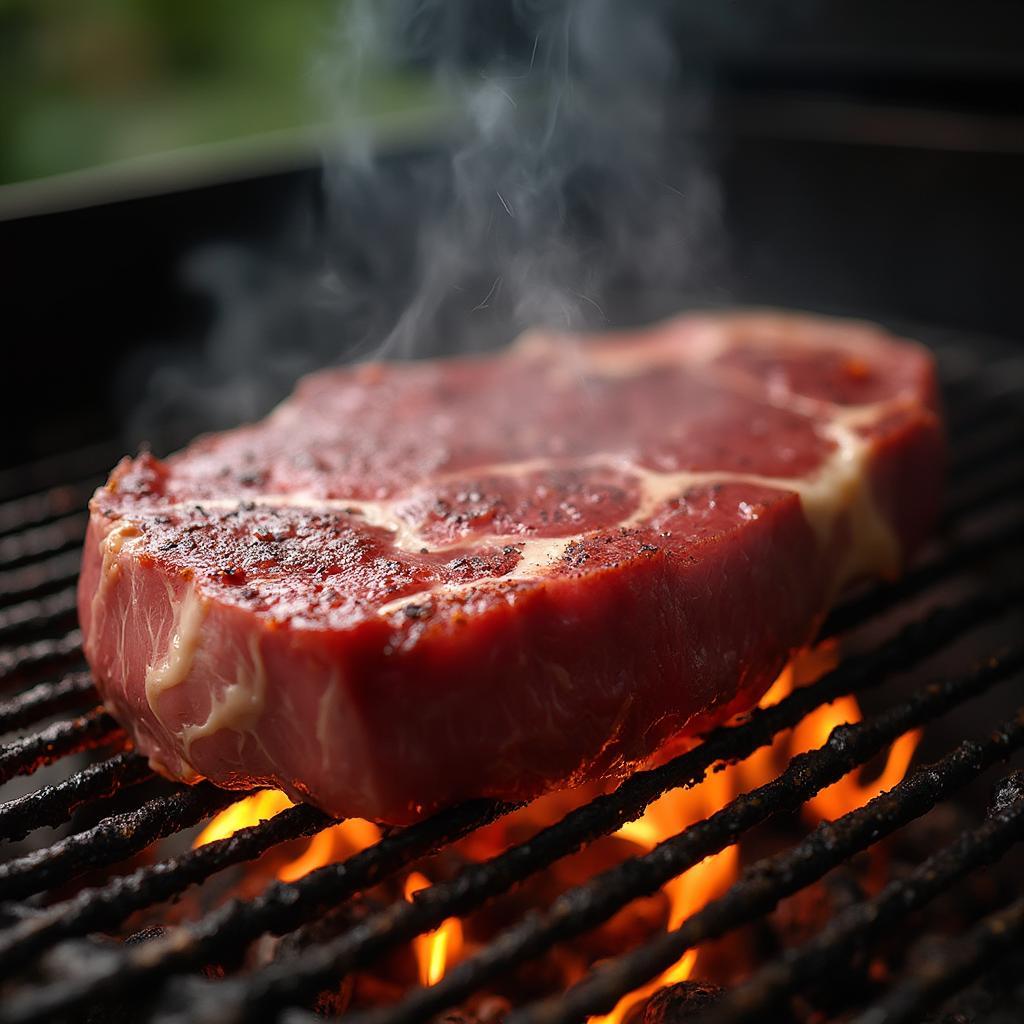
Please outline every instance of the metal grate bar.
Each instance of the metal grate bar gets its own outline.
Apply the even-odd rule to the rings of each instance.
[[[0,568],[9,569],[43,555],[51,555],[75,545],[80,545],[84,536],[87,520],[85,515],[78,511],[44,525],[30,528],[15,534],[0,538]]]
[[[1024,707],[984,740],[966,740],[938,762],[918,768],[894,788],[833,822],[823,823],[796,847],[749,867],[724,896],[712,902],[673,931],[636,950],[605,962],[560,998],[545,1000],[510,1015],[507,1024],[570,1024],[589,1014],[607,1011],[624,995],[650,980],[679,960],[689,948],[718,937],[771,910],[779,901],[824,876],[829,870],[931,809],[944,798],[1024,746]]]
[[[989,663],[969,675],[927,687],[870,721],[836,728],[822,747],[793,758],[784,772],[775,779],[736,798],[719,811],[660,844],[648,854],[624,862],[560,896],[546,913],[536,914],[502,934],[478,954],[459,965],[435,986],[417,990],[398,1006],[365,1017],[377,1024],[417,1021],[459,1002],[503,971],[605,921],[634,899],[654,893],[669,880],[739,839],[740,835],[778,813],[793,809],[856,766],[867,762],[909,728],[926,723],[1024,668],[1024,646],[1000,662]],[[294,980],[273,979],[292,997],[317,990],[296,988],[294,978],[319,967],[314,984],[364,961],[362,950],[367,944],[356,932],[369,928],[368,920],[333,945],[304,956],[302,965],[281,964],[278,974],[292,968]],[[449,914],[421,915],[415,924],[435,927]],[[435,888],[417,894],[425,905],[430,900]],[[412,911],[393,910],[393,917],[413,917]]]
[[[211,842],[171,860],[144,867],[129,875],[117,877],[100,888],[84,890],[72,899],[52,906],[0,932],[0,971],[6,974],[14,971],[60,940],[116,927],[135,911],[178,896],[188,888],[231,866],[255,859],[279,844],[315,834],[337,822],[309,805],[297,805],[281,812],[269,819],[242,829],[227,838]]]
[[[0,750],[0,785],[19,775],[33,774],[40,766],[50,764],[71,753],[87,750],[125,740],[125,735],[118,723],[100,707],[75,719],[56,723],[35,734],[15,740]]]
[[[87,479],[47,489],[15,499],[0,502],[0,535],[19,531],[71,513],[79,513],[103,479],[93,475]]]
[[[41,640],[0,651],[0,687],[10,686],[41,670],[68,667],[83,661],[81,630],[75,629],[60,637]]]
[[[6,701],[0,701],[0,734],[25,727],[52,715],[90,703],[94,706],[98,700],[91,675],[87,671],[69,675],[56,682],[44,682]]]
[[[33,633],[48,632],[56,628],[65,628],[74,622],[77,610],[77,590],[73,587],[44,596],[19,603],[0,610],[0,643],[7,643]]]
[[[1024,897],[1005,908],[986,917],[962,939],[950,943],[942,954],[932,955],[923,969],[906,979],[873,1007],[856,1018],[852,1024],[912,1024],[922,1019],[925,1010],[958,991],[993,967],[1000,957],[1019,945],[1024,934]]]
[[[0,498],[8,500],[64,484],[67,480],[90,474],[98,476],[107,472],[109,468],[124,452],[124,446],[118,441],[107,441],[35,460],[22,465],[0,470]]]
[[[78,575],[82,554],[77,550],[71,550],[18,568],[0,572],[0,604],[8,605],[16,601],[41,594],[74,582]]]
[[[109,817],[91,828],[21,857],[0,865],[0,900],[20,899],[68,881],[93,868],[113,865],[140,851],[156,840],[183,830],[214,814],[238,800],[242,794],[215,787],[208,783],[200,783],[195,786],[181,789],[167,796],[152,799],[135,809]],[[0,961],[0,973],[7,966]]]
[[[310,918],[325,913],[359,891],[375,885],[423,857],[428,856],[515,809],[515,805],[478,800],[441,813],[425,821],[396,832],[343,863],[322,868],[291,884],[275,883],[254,900],[231,902],[190,928],[178,928],[157,939],[122,949],[79,977],[56,980],[0,1003],[0,1024],[38,1020],[41,1016],[77,1009],[107,997],[128,995],[179,968],[213,961],[267,931],[284,935]]]
[[[66,822],[77,808],[85,803],[106,798],[119,790],[146,781],[154,776],[145,759],[129,751],[123,751],[106,760],[90,766],[60,782],[0,805],[0,840],[17,840],[40,827],[55,827]]]
[[[847,960],[870,939],[952,887],[969,872],[998,859],[1024,837],[1024,776],[1018,772],[1003,780],[981,826],[958,836],[956,840],[917,866],[909,876],[890,882],[877,896],[854,905],[833,920],[810,941],[761,968],[743,984],[726,992],[718,1003],[701,1020],[701,1024],[737,1024],[742,1021],[770,1019],[771,1011],[796,990],[827,974],[832,967]]]

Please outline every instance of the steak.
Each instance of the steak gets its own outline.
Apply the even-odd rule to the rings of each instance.
[[[160,773],[238,788],[266,782],[335,814],[402,823],[467,797],[523,799],[555,787],[623,774],[671,739],[706,729],[755,704],[796,650],[810,642],[835,595],[855,581],[894,576],[927,535],[939,508],[945,451],[932,361],[924,349],[865,324],[768,312],[682,317],[644,330],[584,338],[534,332],[499,355],[361,366],[315,373],[261,423],[199,439],[165,461],[146,453],[123,460],[93,498],[78,598],[86,651],[104,701]]]

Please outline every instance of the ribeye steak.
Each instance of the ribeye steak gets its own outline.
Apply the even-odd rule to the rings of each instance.
[[[229,788],[267,781],[332,813],[401,823],[470,796],[522,798],[581,780],[622,774],[675,736],[707,728],[757,701],[794,651],[810,641],[835,594],[854,580],[896,574],[936,519],[945,452],[931,359],[924,349],[869,325],[774,313],[685,316],[645,330],[582,339],[534,333],[496,356],[366,365],[317,373],[261,423],[203,438],[163,461],[148,454],[123,460],[93,499],[78,600],[87,654],[105,702],[157,769],[175,778],[206,777]]]

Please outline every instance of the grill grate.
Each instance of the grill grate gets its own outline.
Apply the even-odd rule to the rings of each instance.
[[[310,807],[292,807],[233,836],[119,874],[117,866],[161,838],[184,832],[240,798],[204,783],[188,789],[159,781],[96,702],[74,625],[74,584],[82,526],[81,502],[112,453],[104,447],[0,475],[0,707],[0,732],[28,731],[0,747],[0,784],[81,755],[90,761],[48,785],[0,804],[0,839],[16,842],[85,814],[85,827],[0,862],[0,1022],[73,1018],[133,996],[158,1021],[241,1021],[280,1012],[292,1024],[314,1019],[301,1007],[340,976],[489,901],[632,820],[667,790],[696,785],[720,765],[749,757],[821,706],[847,694],[872,694],[886,706],[857,724],[836,728],[820,748],[793,758],[782,773],[656,846],[567,890],[549,906],[513,924],[430,987],[414,989],[396,1003],[350,1017],[353,1024],[395,1024],[423,1020],[484,990],[512,967],[546,955],[555,945],[609,920],[616,912],[773,818],[792,811],[853,768],[868,762],[899,736],[952,711],[979,706],[1024,677],[1024,647],[1015,641],[1024,608],[1024,585],[1012,571],[985,576],[992,563],[1020,562],[1024,367],[1013,358],[985,362],[955,342],[941,349],[955,447],[945,541],[897,584],[853,596],[827,617],[822,637],[881,630],[886,634],[811,685],[707,737],[701,744],[656,768],[637,772],[611,793],[577,808],[531,837],[405,899],[375,909],[342,933],[277,962],[216,980],[195,973],[211,962],[233,966],[262,934],[286,935],[517,808],[485,800],[464,805],[384,836],[359,854],[132,943],[99,945],[90,937],[130,927],[132,915],[176,898],[227,869],[338,823]],[[984,735],[965,739],[879,797],[746,867],[728,891],[675,928],[598,966],[566,992],[514,1010],[514,1024],[564,1024],[610,1009],[622,995],[656,977],[687,950],[757,921],[787,897],[970,786],[1024,746],[1024,705],[1011,714],[992,712]],[[1013,771],[1003,781],[986,817],[875,894],[850,906],[810,939],[759,967],[704,1012],[709,1024],[762,1019],[829,969],[1006,852],[1024,836],[1024,776]],[[923,1011],[987,973],[1024,931],[1024,903],[992,908],[968,933],[942,947],[931,968],[909,968],[858,1019],[859,1024],[919,1019]],[[937,654],[951,662],[966,649],[978,667],[915,678]],[[65,960],[50,961],[66,939]]]
[[[1024,933],[1024,899],[1019,899],[1005,909],[987,916],[961,941],[950,946],[943,955],[932,959],[927,969],[912,975],[870,1010],[859,1017],[853,1024],[907,1024],[918,1019],[922,1010],[937,1003],[943,996],[954,993],[984,970],[993,960],[1019,942]]]
[[[675,931],[607,965],[556,1002],[544,1003],[513,1018],[547,1024],[577,1020],[582,1013],[611,1009],[618,997],[658,974],[681,957],[691,947],[739,926],[752,916],[771,910],[783,897],[816,880],[849,857],[934,807],[942,799],[1024,745],[1024,708],[1014,718],[1000,726],[987,741],[965,741],[943,760],[915,771],[892,790],[834,822],[824,824],[791,851],[754,865],[723,899],[714,901]]]
[[[94,764],[62,781],[0,805],[0,839],[9,840],[23,839],[31,830],[46,827],[57,827],[68,821],[75,810],[86,803],[99,800],[151,778],[153,774],[144,759],[130,752],[122,752],[105,761]]]
[[[790,991],[850,956],[870,937],[942,893],[970,871],[997,859],[1024,836],[1024,778],[1017,772],[1001,784],[983,825],[962,835],[954,842],[921,863],[909,878],[892,882],[875,898],[856,905],[830,924],[814,939],[782,959],[765,966],[744,984],[727,994],[710,1018],[709,1024],[732,1024],[757,1018],[774,1007]]]
[[[125,735],[113,718],[98,708],[68,722],[58,722],[37,733],[17,740],[6,746],[0,754],[0,784],[17,776],[31,774],[44,765],[52,764],[68,755],[123,741]]]

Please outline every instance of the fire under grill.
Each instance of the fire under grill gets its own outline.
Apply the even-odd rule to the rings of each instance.
[[[594,1015],[637,1023],[661,1021],[994,1021],[1020,1019],[1024,902],[1019,841],[1024,837],[1024,629],[1024,360],[1009,349],[938,340],[953,448],[947,517],[939,540],[900,583],[851,595],[823,625],[817,669],[750,714],[611,790],[550,805],[545,812],[485,801],[458,806],[408,828],[383,830],[312,867],[315,844],[347,827],[312,808],[282,803],[196,842],[197,826],[220,822],[245,794],[158,780],[101,707],[82,659],[74,595],[85,500],[119,452],[102,446],[0,475],[0,841],[0,1023],[59,1020],[235,1021],[276,1018],[295,1024],[334,1012],[357,1024],[404,1024],[448,1012],[450,1020],[566,1024]],[[722,798],[646,837],[641,828],[666,794],[697,794],[716,786]],[[731,850],[732,872],[666,912],[657,899]],[[856,696],[864,716],[839,718],[805,749],[779,743]],[[826,801],[838,782],[865,764],[883,772],[877,785],[858,774],[861,800],[848,807]],[[889,778],[900,742],[905,763]],[[910,768],[907,736],[920,741]]]

